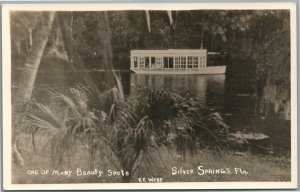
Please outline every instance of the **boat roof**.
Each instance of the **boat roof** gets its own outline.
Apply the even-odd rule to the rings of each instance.
[[[145,53],[150,54],[148,53],[155,54],[179,54],[177,53],[183,54],[181,53],[191,54],[196,53],[194,54],[206,52],[208,51],[205,49],[166,49],[164,50],[131,50],[131,53],[134,54],[141,54]]]

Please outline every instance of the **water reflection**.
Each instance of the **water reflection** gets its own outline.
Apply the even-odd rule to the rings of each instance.
[[[225,75],[155,75],[151,75],[133,74],[135,73],[117,71],[116,73],[120,76],[123,87],[123,91],[126,96],[133,95],[137,87],[144,87],[164,89],[181,94],[188,92],[192,93],[192,96],[200,98],[200,105],[205,108],[211,108],[218,109],[223,108],[224,100],[224,85]],[[33,93],[33,95],[38,102],[46,99],[43,90],[47,90],[52,89],[56,91],[64,93],[67,89],[75,86],[84,81],[86,73],[83,73],[79,75],[75,75],[71,73],[57,74],[55,76],[40,72],[37,79]],[[87,72],[100,89],[105,84],[104,71],[92,71]]]
[[[200,105],[205,108],[207,107],[212,108],[223,108],[224,90],[224,85],[225,75],[154,75],[130,74],[130,94],[134,94],[134,90],[138,87],[146,87],[153,88],[164,89],[181,94],[188,92],[192,93],[193,96],[200,98]]]

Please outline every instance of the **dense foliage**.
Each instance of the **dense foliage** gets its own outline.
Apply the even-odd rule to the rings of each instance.
[[[151,32],[149,33],[147,28],[145,15],[144,11],[132,11],[108,12],[113,50],[116,61],[124,57],[128,58],[129,49],[160,49],[191,48],[193,49],[202,47],[210,51],[215,52],[227,53],[229,56],[234,57],[241,54],[245,57],[251,57],[252,53],[260,53],[259,49],[253,50],[254,45],[262,45],[271,36],[273,32],[282,28],[287,28],[289,16],[287,11],[275,10],[265,10],[255,11],[251,10],[241,11],[232,11],[226,10],[218,11],[206,10],[198,11],[172,11],[174,23],[170,25],[167,13],[163,11],[150,11]],[[101,18],[96,12],[72,12],[70,16],[63,13],[65,17],[69,17],[74,49],[78,51],[78,53],[87,66],[94,68],[101,68],[99,61],[102,56],[101,33]],[[12,27],[13,44],[19,45],[14,50],[25,53],[27,49],[30,36],[28,31],[34,31],[34,27],[38,19],[32,19],[32,17],[36,18],[36,14],[30,12],[18,20],[18,13],[11,15],[14,21]],[[52,41],[56,39],[58,35],[57,30],[52,31],[49,47]],[[54,28],[61,28],[61,25],[54,25]],[[123,68],[115,63],[115,68]],[[61,44],[66,44],[62,41]],[[27,33],[20,33],[23,31]]]

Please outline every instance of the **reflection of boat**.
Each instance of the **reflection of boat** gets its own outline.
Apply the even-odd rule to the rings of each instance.
[[[151,74],[221,74],[225,73],[226,66],[219,66],[207,67],[207,50],[203,49],[169,49],[167,50],[132,50],[130,58],[131,58],[131,65],[130,70],[136,73]]]

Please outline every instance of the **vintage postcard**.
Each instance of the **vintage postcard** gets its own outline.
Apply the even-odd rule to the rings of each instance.
[[[2,6],[2,49],[3,115],[4,189],[24,190],[45,189],[49,190],[62,189],[76,190],[85,189],[261,189],[297,188],[297,133],[296,10],[296,3],[225,3],[205,4],[201,3],[181,4],[170,3],[152,4],[134,4],[7,4]]]

